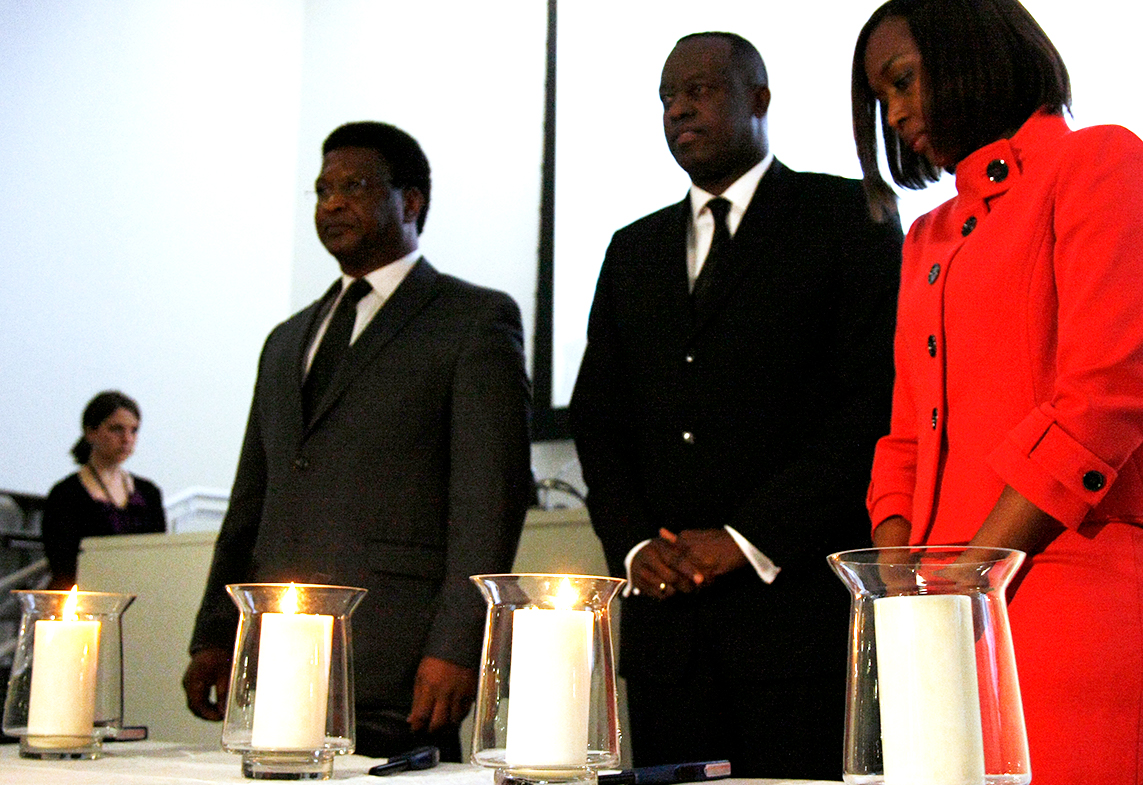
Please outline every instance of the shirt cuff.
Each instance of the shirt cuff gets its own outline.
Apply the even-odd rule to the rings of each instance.
[[[627,554],[624,561],[627,581],[622,590],[621,596],[626,597],[640,594],[640,590],[634,585],[631,574],[631,566],[633,559],[637,552],[649,543],[651,539],[647,539],[635,545]]]
[[[760,579],[767,584],[772,584],[781,569],[769,558],[757,548],[739,532],[730,526],[723,527],[730,535],[744,555]],[[634,584],[631,574],[631,564],[636,553],[650,542],[650,539],[639,542],[627,554],[624,561],[627,581],[620,596],[625,597],[640,594],[640,590]]]
[[[770,559],[741,534],[730,526],[724,526],[725,530],[729,533],[752,566],[761,580],[768,584],[772,584],[781,569]]]

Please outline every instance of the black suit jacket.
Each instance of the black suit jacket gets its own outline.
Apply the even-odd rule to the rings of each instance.
[[[783,569],[774,584],[766,586],[746,567],[696,592],[661,602],[637,596],[623,603],[621,644],[621,672],[667,678],[680,674],[700,636],[742,669],[768,668],[775,674],[821,669],[843,673],[848,601],[844,587],[829,572],[825,558],[831,551],[868,544],[868,524],[863,504],[875,441],[888,427],[892,374],[892,338],[901,241],[900,225],[872,223],[858,182],[830,176],[793,172],[775,160],[761,182],[699,306],[692,308],[688,292],[685,249],[690,207],[688,199],[643,218],[615,234],[602,266],[590,318],[587,345],[571,404],[572,425],[588,491],[588,507],[613,575],[625,575],[623,558],[637,543],[667,529],[735,527]]]
[[[422,258],[354,343],[308,426],[303,420],[301,396],[306,348],[338,288],[277,327],[266,340],[230,504],[222,526],[192,641],[192,651],[209,645],[233,647],[236,613],[224,589],[227,583],[257,581],[321,582],[364,587],[370,591],[353,616],[357,705],[408,711],[416,666],[426,654],[471,667],[478,663],[486,607],[468,575],[510,570],[532,488],[529,437],[530,389],[524,366],[519,310],[509,296],[438,273]]]

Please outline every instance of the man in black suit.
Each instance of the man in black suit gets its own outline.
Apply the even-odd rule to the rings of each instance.
[[[728,758],[738,776],[841,779],[848,594],[827,568],[827,553],[869,543],[863,501],[875,440],[887,429],[892,375],[892,334],[901,234],[896,218],[883,225],[871,221],[858,182],[790,171],[770,155],[765,127],[770,97],[763,60],[749,42],[733,34],[707,33],[681,38],[664,65],[660,89],[665,134],[670,150],[693,184],[688,197],[615,233],[602,266],[589,322],[588,342],[571,403],[572,426],[588,489],[588,509],[613,574],[630,577],[634,591],[622,605],[620,671],[626,677],[635,764]]]
[[[353,616],[358,753],[386,757],[418,744],[437,743],[445,759],[460,760],[458,726],[474,697],[486,607],[469,575],[510,570],[532,488],[529,439],[530,389],[524,365],[520,314],[511,297],[437,272],[416,250],[430,200],[429,164],[416,141],[392,125],[367,122],[341,126],[324,141],[322,170],[316,181],[315,225],[322,244],[337,259],[343,275],[324,296],[271,331],[261,356],[253,402],[229,507],[223,522],[191,644],[192,660],[183,681],[190,709],[205,719],[222,719],[237,614],[223,587],[232,582],[293,581],[361,586],[370,591]]]

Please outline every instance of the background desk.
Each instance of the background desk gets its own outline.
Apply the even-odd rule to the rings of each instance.
[[[123,616],[125,677],[125,725],[148,725],[152,738],[218,747],[222,724],[198,720],[187,709],[180,681],[189,659],[187,648],[208,572],[216,534],[210,531],[179,534],[158,534],[89,538],[83,541],[78,570],[78,583],[83,590],[132,593],[138,598]],[[513,570],[519,572],[545,572],[607,575],[605,561],[584,507],[571,509],[529,511]],[[627,727],[623,685],[620,689],[622,727]],[[466,731],[461,737],[467,745],[471,734]]]
[[[152,742],[106,744],[107,756],[94,761],[45,761],[20,759],[15,745],[0,746],[0,781],[8,785],[167,785],[226,783],[253,783],[259,781],[242,778],[239,755],[208,748]],[[371,777],[365,772],[379,760],[352,755],[335,758],[333,781],[375,785],[493,785],[493,770],[458,764],[444,764],[432,770],[403,773],[386,778]],[[725,779],[717,782],[734,785],[831,785],[806,781]]]

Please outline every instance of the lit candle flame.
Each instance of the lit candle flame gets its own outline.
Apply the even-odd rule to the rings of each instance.
[[[553,608],[560,610],[570,610],[580,599],[578,593],[572,585],[568,578],[564,577],[552,599]]]
[[[69,593],[68,598],[65,602],[62,613],[63,620],[70,621],[78,621],[78,615],[77,611],[78,601],[78,586],[74,584]]]
[[[291,582],[289,589],[283,594],[280,603],[280,612],[286,614],[296,614],[298,611],[298,594],[294,583]]]

